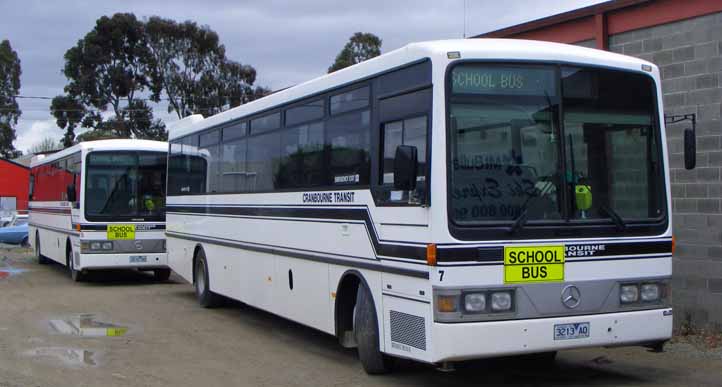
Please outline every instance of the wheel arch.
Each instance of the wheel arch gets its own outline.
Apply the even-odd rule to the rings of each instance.
[[[192,279],[191,283],[195,284],[196,272],[196,264],[198,256],[198,254],[201,250],[205,255],[205,250],[202,245],[201,243],[196,243],[193,250],[192,261]]]
[[[66,254],[66,266],[67,264],[69,268],[70,266],[70,262],[69,260],[73,259],[72,243],[69,236],[66,239],[66,246],[65,250]]]
[[[334,305],[334,327],[336,336],[341,339],[345,331],[353,330],[353,311],[356,303],[358,287],[361,285],[365,286],[369,291],[371,295],[371,300],[374,305],[374,309],[376,309],[376,303],[372,290],[363,274],[359,271],[355,269],[349,269],[342,274],[338,283]]]

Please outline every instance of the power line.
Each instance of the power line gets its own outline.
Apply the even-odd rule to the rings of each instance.
[[[51,100],[56,97],[42,96],[33,96],[15,95],[11,95],[10,98],[23,99],[47,100]],[[146,101],[157,102],[149,98],[131,98],[135,101],[137,100],[140,101]],[[117,99],[120,101],[130,101],[131,99],[126,97],[122,97]],[[170,98],[158,98],[159,101],[170,101]],[[94,100],[101,100],[104,98],[88,98]]]

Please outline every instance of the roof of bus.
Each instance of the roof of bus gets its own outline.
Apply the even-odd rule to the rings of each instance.
[[[130,139],[110,139],[108,140],[102,140],[82,142],[58,152],[47,155],[34,156],[31,162],[31,167],[33,167],[55,161],[79,151],[90,149],[97,150],[128,150],[151,151],[168,152],[168,142],[146,140]]]
[[[652,63],[636,58],[600,50],[565,44],[548,42],[516,39],[485,39],[481,38],[433,41],[414,43],[363,62],[277,92],[262,98],[204,119],[201,115],[192,115],[169,125],[169,138],[173,139],[236,119],[314,94],[323,92],[387,70],[426,58],[448,61],[447,52],[459,51],[462,60],[477,59],[515,60],[532,60],[590,64],[630,69],[640,71],[642,64],[651,66],[653,73],[658,74],[658,68]]]

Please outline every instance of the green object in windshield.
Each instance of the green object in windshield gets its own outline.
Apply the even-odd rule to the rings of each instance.
[[[576,206],[578,210],[586,211],[590,209],[592,205],[592,196],[591,187],[587,185],[575,185],[575,192]]]

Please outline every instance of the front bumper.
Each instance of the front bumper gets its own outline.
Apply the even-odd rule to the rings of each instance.
[[[463,360],[479,358],[523,354],[585,347],[616,346],[643,344],[668,340],[672,334],[673,317],[671,308],[603,314],[521,320],[514,320],[472,323],[433,323],[434,362]],[[590,334],[588,338],[554,341],[553,329],[555,324],[590,322]]]
[[[126,253],[118,254],[84,254],[80,253],[76,258],[75,266],[77,270],[115,269],[128,268],[151,269],[168,268],[168,257],[167,253],[144,253],[130,254]],[[137,258],[133,263],[130,258],[138,256],[145,257],[145,262],[137,262]]]

